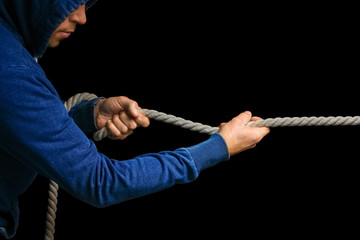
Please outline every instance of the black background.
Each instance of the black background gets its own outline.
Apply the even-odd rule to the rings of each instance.
[[[144,108],[154,109],[192,120],[215,126],[247,110],[260,117],[359,115],[358,98],[358,85],[359,41],[353,15],[349,11],[351,6],[344,11],[336,6],[292,6],[256,5],[252,6],[224,3],[176,2],[159,4],[138,2],[131,4],[100,1],[87,12],[88,22],[57,48],[48,50],[39,62],[64,100],[79,92],[89,92],[106,97],[123,95],[135,100]],[[109,207],[98,209],[79,201],[60,189],[55,239],[125,239],[140,237],[168,238],[222,236],[223,240],[231,238],[270,236],[286,238],[346,234],[358,229],[360,218],[358,139],[360,127],[296,127],[272,129],[269,135],[256,147],[202,172],[197,180],[188,184],[178,185],[164,191]],[[205,140],[207,136],[153,121],[148,129],[139,129],[125,141],[115,142],[107,139],[96,143],[100,152],[120,160],[130,158],[143,153],[174,149],[189,146]],[[21,213],[19,230],[16,239],[43,239],[47,201],[48,180],[39,176],[20,200]]]

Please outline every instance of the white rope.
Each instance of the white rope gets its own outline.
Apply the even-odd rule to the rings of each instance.
[[[246,126],[255,127],[269,127],[273,128],[277,127],[314,126],[353,126],[360,125],[360,116],[348,116],[344,117],[342,116],[332,117],[334,116],[326,117],[316,117],[299,117],[269,118],[256,121],[250,121]],[[146,109],[142,109],[142,113],[148,117],[156,120],[171,124],[190,130],[211,135],[218,132],[219,128],[206,125],[200,123],[194,122],[172,115],[160,112],[153,110]],[[98,130],[94,135],[94,140],[98,141],[108,136],[108,132],[106,128]]]
[[[167,114],[153,110],[146,109],[142,109],[142,113],[148,117],[153,119],[167,123],[187,129],[192,131],[196,131],[202,133],[210,134],[210,135],[215,133],[219,130],[218,127],[212,127],[208,125],[206,125],[181,118],[173,115]],[[94,140],[99,141],[105,138],[109,135],[107,128],[102,128],[93,135]]]
[[[268,118],[266,119],[248,123],[248,126],[255,127],[284,127],[305,126],[351,126],[360,125],[360,117],[358,116],[350,117],[352,116],[341,117],[343,116],[339,116],[335,117],[332,116],[328,117],[295,117],[289,118],[291,117],[277,118]]]
[[[316,126],[348,126],[360,125],[360,116],[346,117],[339,116],[337,117],[297,117],[271,118],[250,122],[246,125],[253,127],[271,127]],[[178,126],[183,128],[202,133],[211,134],[218,132],[219,128],[217,127],[213,127],[199,123],[190,121],[176,116],[148,109],[142,109],[142,113],[148,117],[153,119]],[[48,209],[46,221],[46,227],[45,240],[53,240],[55,231],[55,222],[57,207],[58,185],[54,181],[50,180],[49,189]],[[68,111],[79,102],[96,98],[96,95],[88,93],[79,93],[70,98],[67,102],[64,103],[65,107]],[[102,128],[94,134],[94,140],[98,141],[106,138],[109,134],[106,128]]]

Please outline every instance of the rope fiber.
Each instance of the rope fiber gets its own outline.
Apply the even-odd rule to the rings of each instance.
[[[360,116],[351,117],[351,116],[344,117],[340,116],[334,117],[299,117],[269,118],[261,120],[249,122],[247,125],[253,127],[284,127],[307,126],[353,126],[360,125]],[[143,114],[152,119],[184,128],[190,130],[211,135],[217,132],[219,128],[195,122],[171,115],[153,110],[146,109],[142,109]],[[46,220],[46,225],[45,240],[53,240],[55,231],[55,220],[57,208],[58,185],[54,181],[50,180],[49,187],[49,193],[48,206]],[[77,94],[70,98],[63,104],[68,112],[69,110],[79,102],[93,99],[98,97],[96,95],[84,92]],[[102,128],[93,135],[95,141],[99,141],[107,137],[109,134],[106,128]]]

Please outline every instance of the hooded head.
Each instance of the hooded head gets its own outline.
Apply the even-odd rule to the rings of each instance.
[[[49,40],[53,33],[65,19],[82,5],[86,3],[86,8],[91,7],[97,0],[2,0],[0,3],[0,21],[9,26],[12,31],[14,31],[18,38],[33,57],[41,57],[47,48]]]

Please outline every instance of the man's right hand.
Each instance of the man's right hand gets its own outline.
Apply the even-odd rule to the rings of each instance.
[[[230,155],[231,156],[251,148],[255,147],[257,143],[259,143],[265,135],[266,136],[270,131],[270,129],[266,127],[250,127],[245,125],[250,121],[256,121],[262,119],[258,117],[252,117],[251,112],[247,111],[240,114],[227,123],[222,123],[220,126],[219,133],[224,139],[227,145]]]

